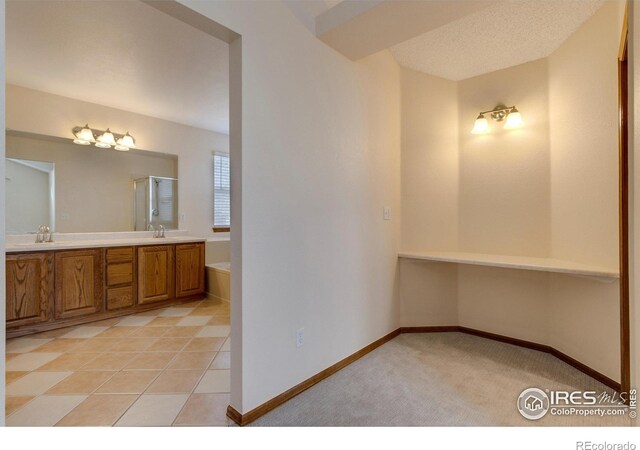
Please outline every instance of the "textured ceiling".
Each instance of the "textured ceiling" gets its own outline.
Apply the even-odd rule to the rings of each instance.
[[[405,67],[452,80],[460,80],[531,61],[548,56],[562,44],[572,33],[604,4],[604,0],[504,0],[497,4],[392,47],[391,52],[399,64]]]
[[[8,0],[6,4],[6,79],[8,83],[228,134],[228,77],[228,45],[149,6],[137,1],[22,1]]]

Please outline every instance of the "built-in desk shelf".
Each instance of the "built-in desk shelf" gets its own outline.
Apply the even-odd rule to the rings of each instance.
[[[539,258],[471,253],[455,252],[400,252],[397,257],[401,258],[419,260],[454,263],[516,269],[560,273],[578,276],[592,277],[606,281],[612,282],[619,278],[619,271],[575,262],[546,258]]]

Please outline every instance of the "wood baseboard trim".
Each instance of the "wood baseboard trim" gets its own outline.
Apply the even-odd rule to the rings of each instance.
[[[401,334],[400,329],[395,330],[336,363],[279,395],[248,412],[244,414],[239,413],[236,409],[229,405],[227,409],[227,416],[237,424],[241,426],[245,426],[294,397],[355,361],[394,338]]]
[[[423,326],[419,327],[401,327],[370,344],[353,354],[257,407],[243,415],[230,405],[227,409],[227,416],[237,424],[243,426],[250,423],[338,371],[380,346],[401,334],[408,333],[429,333],[458,332],[534,350],[550,354],[564,362],[616,391],[621,393],[621,384],[560,351],[547,345],[461,326]]]

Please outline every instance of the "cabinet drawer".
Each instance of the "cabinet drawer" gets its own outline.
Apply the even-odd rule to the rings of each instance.
[[[107,267],[107,286],[114,286],[127,284],[131,284],[133,281],[133,262],[125,262],[123,263],[109,264]]]
[[[106,259],[107,263],[122,262],[126,262],[133,261],[133,257],[134,253],[133,247],[123,247],[121,248],[108,248],[106,251]]]
[[[130,287],[112,288],[107,290],[107,310],[113,310],[133,306],[134,303],[133,286],[128,286]]]

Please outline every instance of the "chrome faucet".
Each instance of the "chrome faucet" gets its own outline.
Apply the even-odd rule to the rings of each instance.
[[[53,234],[51,231],[49,226],[40,225],[36,233],[36,238],[35,243],[43,243],[47,242],[48,243],[53,242]]]
[[[148,231],[153,231],[153,237],[156,238],[165,238],[165,228],[163,225],[159,225],[159,227],[156,231],[156,228],[155,230],[152,224],[149,224],[147,228]]]

